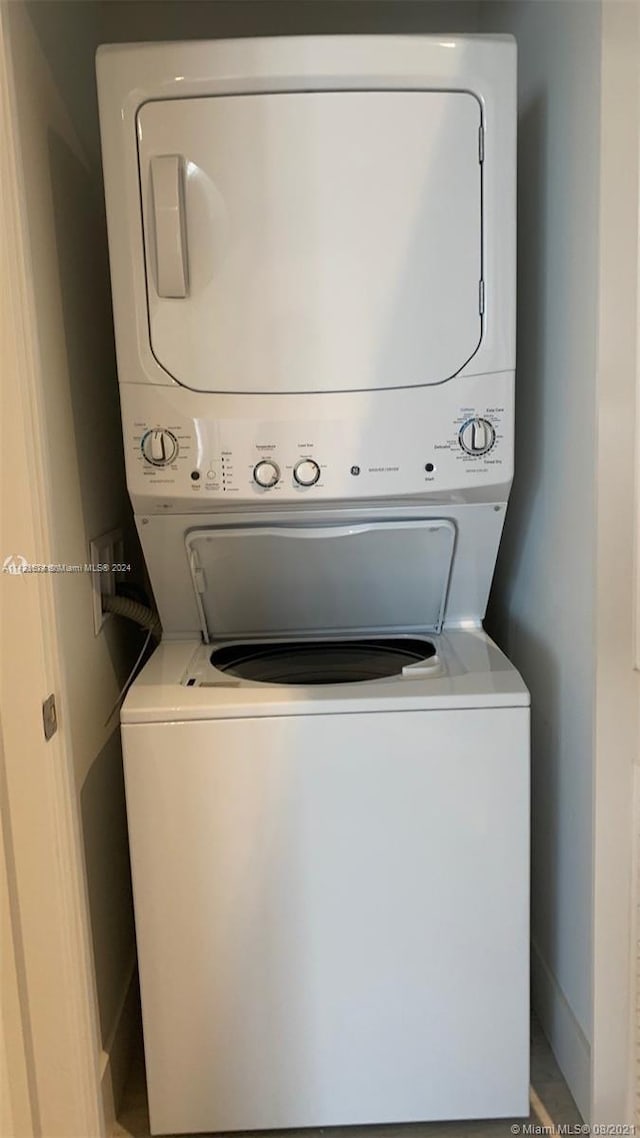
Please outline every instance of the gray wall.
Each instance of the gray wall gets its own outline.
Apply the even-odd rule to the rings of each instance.
[[[195,39],[238,36],[290,34],[407,33],[450,31],[473,31],[478,25],[479,0],[107,0],[102,4],[103,12],[101,32],[105,42],[145,40]]]
[[[592,903],[593,717],[595,653],[594,562],[596,528],[594,466],[596,415],[596,340],[598,293],[598,219],[601,14],[600,3],[563,0],[554,3],[520,2],[482,4],[482,31],[508,31],[516,35],[519,47],[518,331],[516,429],[516,476],[491,600],[489,626],[523,674],[532,694],[533,789],[533,888],[532,921],[534,988],[549,1035],[555,1032],[548,988],[555,986],[554,1000],[565,1001],[587,1046],[591,1031]],[[583,1111],[587,1109],[584,1088],[565,1067]]]

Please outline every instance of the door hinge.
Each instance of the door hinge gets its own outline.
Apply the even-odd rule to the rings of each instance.
[[[480,124],[479,131],[479,138],[478,142],[479,148],[479,162],[482,163],[484,162],[484,127]]]
[[[485,286],[484,281],[482,278],[479,282],[479,309],[480,315],[483,315],[485,310]]]
[[[55,699],[55,695],[51,694],[42,704],[42,712],[44,736],[46,741],[50,740],[54,736],[57,731],[57,715]]]

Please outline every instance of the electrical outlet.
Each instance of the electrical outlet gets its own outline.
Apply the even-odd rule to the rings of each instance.
[[[114,529],[91,541],[89,549],[89,560],[92,567],[91,572],[94,628],[95,636],[99,634],[105,622],[111,614],[104,610],[103,601],[104,596],[113,596],[116,591],[116,582],[119,575],[112,567],[124,561],[124,546],[122,530]]]

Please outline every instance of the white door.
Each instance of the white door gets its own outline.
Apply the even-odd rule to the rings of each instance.
[[[62,714],[57,732],[47,740],[43,731],[42,701],[52,692],[63,708],[63,667],[51,574],[40,572],[22,576],[0,571],[0,703],[2,711],[0,734],[0,1001],[3,1021],[0,1035],[0,1130],[4,1138],[63,1135],[67,1138],[102,1138],[106,1130],[100,1083],[98,1023],[77,799],[72,773],[71,727]],[[13,76],[21,65],[34,84],[41,78],[36,40],[26,4],[0,4],[0,184],[0,246],[3,256],[3,288],[0,294],[0,342],[2,346],[1,540],[0,567],[27,554],[33,563],[54,563],[53,527],[46,473],[46,446],[50,429],[42,416],[41,387],[48,373],[39,353],[38,328],[31,288],[34,269],[28,250],[24,182]],[[30,145],[37,146],[36,129]]]
[[[478,299],[482,260],[481,167],[479,160],[480,102],[466,92],[351,91],[211,97],[146,103],[137,118],[151,346],[158,363],[177,381],[196,390],[226,392],[340,391],[410,386],[442,382],[459,371],[478,348],[483,330]]]

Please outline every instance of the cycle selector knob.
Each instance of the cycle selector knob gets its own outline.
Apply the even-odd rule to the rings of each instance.
[[[256,484],[262,488],[267,489],[271,488],[276,485],[280,478],[280,470],[277,464],[270,460],[263,460],[256,465],[253,472],[253,477]]]
[[[462,448],[466,453],[475,456],[482,456],[491,450],[495,442],[495,430],[493,426],[488,420],[481,418],[473,418],[464,423],[459,432],[459,441]]]
[[[320,477],[320,468],[317,462],[311,459],[305,459],[298,462],[294,469],[294,479],[300,486],[309,487],[317,483]]]
[[[165,429],[154,429],[146,432],[142,439],[141,446],[143,456],[146,461],[155,466],[162,467],[170,465],[177,457],[179,448],[177,440],[171,432]]]

